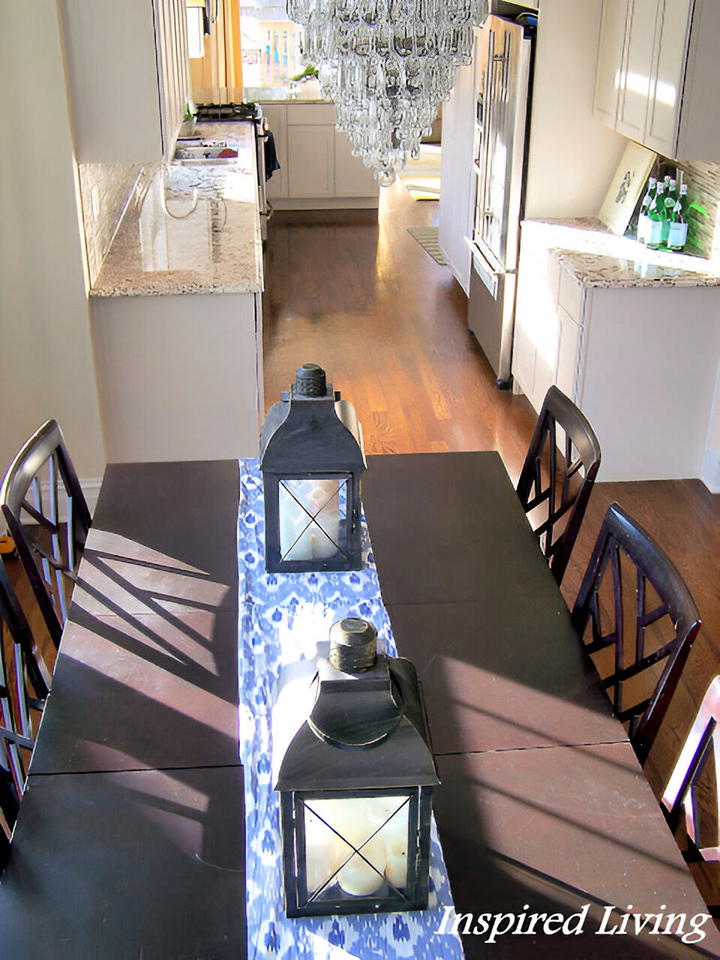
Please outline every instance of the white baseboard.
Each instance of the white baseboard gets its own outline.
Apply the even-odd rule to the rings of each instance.
[[[707,447],[705,453],[702,469],[701,479],[711,493],[720,493],[720,451],[711,447]]]
[[[85,496],[91,515],[94,515],[95,509],[99,495],[100,490],[102,483],[102,478],[79,478],[81,487]]]

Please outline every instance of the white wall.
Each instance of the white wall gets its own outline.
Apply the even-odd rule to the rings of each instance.
[[[29,2],[3,3],[0,36],[0,87],[3,93],[3,131],[0,170],[0,473],[20,446],[43,421],[54,416],[61,425],[81,479],[102,477],[105,463],[91,345],[88,303],[77,199],[76,179],[56,0],[33,0]]]
[[[525,218],[554,218],[596,216],[627,141],[592,117],[594,82],[601,8],[601,0],[542,0],[537,37],[525,212]]]

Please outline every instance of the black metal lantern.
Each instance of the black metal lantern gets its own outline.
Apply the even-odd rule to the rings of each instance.
[[[260,446],[260,464],[263,475],[265,511],[265,561],[268,572],[334,571],[359,569],[361,565],[359,502],[360,476],[365,467],[360,428],[353,407],[327,384],[324,370],[315,364],[305,364],[297,370],[295,383],[270,410],[262,431]]]
[[[309,714],[275,762],[280,798],[285,904],[288,917],[416,910],[427,907],[428,893],[432,788],[439,784],[430,747],[427,723],[415,667],[408,660],[376,654],[376,630],[366,621],[349,617],[331,627],[329,659],[320,658],[313,682],[315,699]]]

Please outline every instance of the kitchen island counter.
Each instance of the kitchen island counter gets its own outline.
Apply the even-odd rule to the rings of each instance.
[[[262,255],[257,188],[254,129],[252,122],[201,123],[198,130],[204,138],[225,139],[238,145],[238,160],[213,163],[177,163],[156,165],[146,168],[128,205],[96,282],[90,292],[92,297],[104,297],[183,294],[252,293],[260,292],[263,286]]]

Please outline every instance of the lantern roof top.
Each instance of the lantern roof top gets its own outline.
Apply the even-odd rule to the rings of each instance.
[[[376,667],[350,679],[325,663],[320,665],[317,680],[319,686],[317,699],[310,716],[301,726],[290,743],[283,757],[276,786],[276,790],[362,790],[435,785],[439,783],[430,747],[429,733],[414,665],[408,660],[378,655]]]
[[[336,472],[340,469],[365,469],[361,430],[353,406],[342,399],[340,392],[334,391],[332,384],[325,382],[323,370],[317,368],[322,374],[322,393],[307,393],[307,386],[299,375],[289,392],[281,394],[281,400],[272,406],[263,425],[260,441],[260,465],[262,469],[277,472],[291,471],[296,474],[306,471],[311,473]]]

